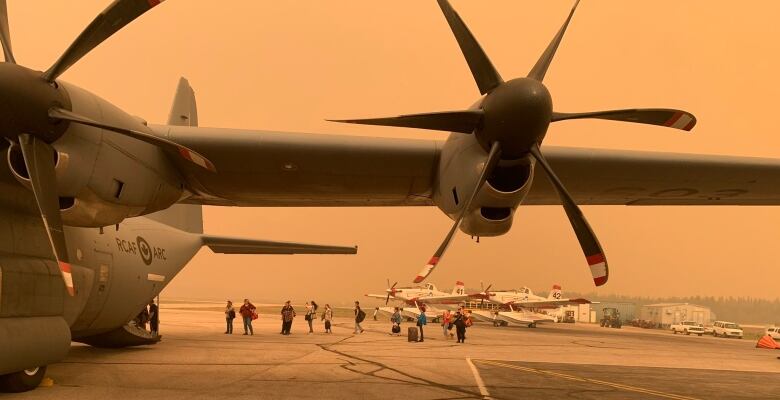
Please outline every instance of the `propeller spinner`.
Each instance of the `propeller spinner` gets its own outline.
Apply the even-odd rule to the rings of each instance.
[[[633,109],[575,113],[554,113],[551,94],[542,82],[566,31],[579,2],[575,3],[564,23],[526,77],[504,81],[465,23],[447,0],[437,0],[440,7],[458,43],[481,94],[485,96],[478,109],[397,116],[384,118],[339,120],[335,122],[416,128],[473,134],[486,153],[484,166],[474,190],[463,206],[447,236],[429,261],[413,281],[419,283],[426,279],[439,263],[479,190],[501,159],[511,160],[530,155],[542,166],[556,190],[588,264],[596,287],[604,285],[609,277],[607,260],[595,234],[576,203],[545,158],[540,146],[551,122],[573,119],[592,118],[656,125],[690,131],[696,123],[695,117],[688,112],[671,109]]]

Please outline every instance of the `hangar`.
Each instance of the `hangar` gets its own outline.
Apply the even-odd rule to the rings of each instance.
[[[693,321],[705,325],[709,324],[715,319],[715,315],[710,308],[704,306],[686,303],[656,303],[642,306],[640,312],[640,319],[660,324],[665,327],[683,321]]]

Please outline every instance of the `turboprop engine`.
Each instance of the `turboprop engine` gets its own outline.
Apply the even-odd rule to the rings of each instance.
[[[68,226],[89,227],[102,227],[116,224],[127,218],[146,214],[167,208],[181,198],[183,191],[180,178],[165,155],[153,145],[124,137],[114,132],[91,126],[71,123],[58,139],[51,144],[56,180],[56,192],[63,223]],[[128,115],[92,94],[63,82],[57,87],[68,99],[74,109],[78,109],[80,114],[88,117],[101,116],[117,125],[135,129],[145,129],[144,123],[137,118]],[[6,160],[16,180],[29,189],[33,189],[25,159],[19,143],[12,143],[7,150]]]
[[[511,160],[501,160],[486,181],[479,189],[470,207],[459,226],[460,230],[469,235],[476,236],[497,236],[508,232],[512,225],[514,212],[526,196],[531,186],[535,162],[531,157],[526,156]],[[448,215],[457,216],[474,187],[485,162],[484,153],[472,136],[452,135],[443,147],[434,199],[435,204]]]

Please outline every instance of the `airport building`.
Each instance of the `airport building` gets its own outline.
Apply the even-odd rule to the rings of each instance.
[[[705,325],[709,324],[715,319],[715,315],[710,308],[704,306],[686,303],[660,303],[642,306],[640,313],[640,319],[652,322],[666,326],[684,321],[693,321]]]

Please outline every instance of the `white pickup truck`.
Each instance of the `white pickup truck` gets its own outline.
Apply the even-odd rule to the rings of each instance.
[[[687,335],[695,334],[701,336],[706,332],[703,326],[693,321],[683,321],[676,324],[671,325],[670,330],[675,334],[680,333],[684,333]]]
[[[743,330],[736,323],[724,321],[716,321],[713,326],[713,335],[716,337],[736,338],[741,339],[743,338]]]

